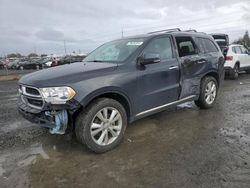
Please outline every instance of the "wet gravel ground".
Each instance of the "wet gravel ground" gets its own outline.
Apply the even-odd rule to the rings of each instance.
[[[17,88],[16,81],[0,82],[0,187],[162,187],[199,188],[203,187],[248,188],[250,183],[250,75],[242,74],[238,80],[225,80],[214,108],[209,110],[200,110],[192,103],[187,103],[176,108],[149,117],[138,121],[128,127],[122,144],[114,150],[104,154],[94,154],[88,151],[73,139],[69,141],[65,136],[57,136],[48,134],[45,130],[29,123],[19,116],[16,109],[16,102]]]

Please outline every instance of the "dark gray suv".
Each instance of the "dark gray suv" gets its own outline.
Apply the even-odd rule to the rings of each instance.
[[[217,97],[219,87],[224,76],[224,57],[218,46],[212,37],[204,33],[194,32],[184,32],[177,29],[154,32],[144,35],[125,38],[106,43],[92,52],[81,62],[43,70],[23,76],[19,82],[20,99],[18,108],[20,113],[27,119],[49,129],[52,134],[62,134],[74,131],[78,140],[94,152],[105,152],[117,146],[122,140],[127,124],[144,117],[161,111],[169,107],[188,101],[194,101],[197,106],[204,109],[212,107]]]

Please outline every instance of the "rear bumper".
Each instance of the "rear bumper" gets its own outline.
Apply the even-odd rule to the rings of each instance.
[[[234,72],[233,68],[229,66],[225,66],[224,69],[225,71],[225,75],[229,75],[233,73],[234,73]]]

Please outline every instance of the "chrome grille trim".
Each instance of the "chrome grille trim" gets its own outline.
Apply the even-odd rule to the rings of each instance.
[[[23,94],[23,95],[31,97],[40,98],[42,98],[42,96],[39,89],[34,87],[21,85],[21,90]],[[30,88],[35,90],[38,91],[39,95],[37,95],[31,94],[26,91],[26,88]]]
[[[43,109],[45,102],[38,88],[32,87],[30,86],[20,85],[19,90],[20,97],[23,103],[33,108],[41,110],[42,109]],[[42,106],[37,106],[29,103],[27,99],[37,100],[42,101]],[[31,94],[32,93],[27,93],[26,88],[31,88],[36,90],[37,92],[38,90],[39,95]]]

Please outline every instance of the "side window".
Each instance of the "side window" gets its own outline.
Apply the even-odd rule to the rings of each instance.
[[[248,54],[248,52],[246,48],[242,46],[241,45],[241,50],[243,54]]]
[[[163,37],[165,38],[160,38],[154,39],[148,44],[144,50],[143,54],[159,54],[161,59],[164,60],[171,59],[173,58],[173,54],[172,50],[171,41],[169,37]]]
[[[236,48],[234,47],[232,47],[232,50],[236,55],[237,51],[236,53]]]
[[[242,52],[240,46],[235,46],[236,54],[242,54]]]
[[[176,37],[176,39],[179,55],[181,57],[191,55],[197,54],[196,46],[195,45],[191,37]]]
[[[214,52],[218,52],[218,48],[216,46],[211,40],[203,38],[203,40],[202,38],[203,44],[205,48],[206,53]]]
[[[205,47],[203,43],[203,39],[201,38],[196,38],[197,42],[197,45],[201,53],[205,53],[206,51],[205,52]]]

